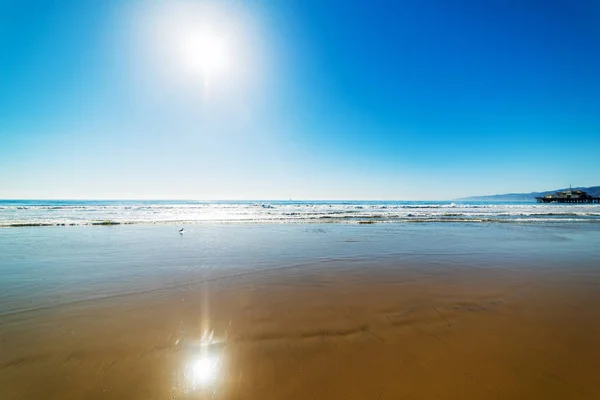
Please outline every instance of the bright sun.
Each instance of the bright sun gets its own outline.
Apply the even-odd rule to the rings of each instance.
[[[149,29],[148,36],[152,42],[151,47],[169,67],[173,76],[183,78],[182,82],[190,82],[189,78],[203,82],[212,86],[220,86],[228,80],[233,72],[232,58],[235,39],[237,30],[241,29],[235,18],[222,7],[215,3],[175,2],[166,2],[152,9],[152,19],[148,24]]]
[[[201,85],[203,95],[214,96],[226,96],[233,91],[240,92],[253,80],[256,69],[256,56],[258,48],[252,28],[253,24],[244,10],[237,7],[230,7],[223,2],[207,1],[156,2],[153,6],[148,6],[146,13],[141,19],[144,39],[149,53],[153,58],[153,63],[169,85],[195,94]]]
[[[191,30],[181,35],[179,42],[179,53],[180,61],[189,72],[201,74],[205,80],[211,80],[216,76],[225,72],[229,68],[230,55],[227,41],[222,35],[212,32],[198,30],[198,31]]]

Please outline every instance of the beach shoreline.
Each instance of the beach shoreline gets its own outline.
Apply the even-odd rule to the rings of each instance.
[[[70,295],[79,300],[1,316],[0,386],[5,399],[127,398],[132,399],[303,399],[310,398],[563,399],[595,399],[600,392],[596,378],[600,372],[600,323],[596,318],[600,303],[598,253],[583,239],[567,229],[551,239],[532,228],[428,228],[368,226],[324,227],[322,232],[296,226],[278,227],[235,227],[211,228],[214,242],[199,246],[208,240],[205,230],[191,230],[186,237],[164,244],[164,227],[140,227],[111,232],[120,240],[107,237],[107,233],[91,226],[60,240],[71,259],[71,269],[103,254],[105,268],[132,269],[143,261],[144,267],[131,276],[122,271],[93,277],[98,285],[83,280],[90,290],[105,290],[121,278],[129,292],[103,298],[81,298],[79,292]],[[207,263],[213,268],[178,270],[178,280],[168,281],[174,270],[149,270],[149,266],[177,265],[175,259],[188,265]],[[142,234],[150,247],[164,246],[149,255],[139,245]],[[40,229],[40,244],[56,233]],[[69,247],[66,243],[79,239],[90,246]],[[144,280],[156,284],[151,290],[139,291]],[[44,255],[65,263],[61,252]],[[175,251],[161,260],[155,255],[169,253],[169,248]]]

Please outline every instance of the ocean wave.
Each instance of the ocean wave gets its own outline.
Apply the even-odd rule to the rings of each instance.
[[[230,202],[190,202],[186,203],[142,202],[138,203],[108,202],[90,204],[86,202],[50,202],[41,204],[25,202],[12,202],[2,201],[0,208],[0,227],[61,226],[97,225],[192,223],[306,223],[394,223],[417,222],[515,222],[519,223],[536,222],[600,222],[600,205],[543,205],[535,203],[507,204],[479,204],[440,202]]]
[[[0,221],[0,228],[47,227],[105,226],[132,225],[162,225],[175,224],[179,225],[196,224],[284,224],[305,223],[309,224],[320,223],[361,224],[394,223],[511,223],[519,224],[528,223],[600,223],[600,218],[575,218],[571,217],[559,218],[513,218],[462,216],[446,217],[433,215],[428,217],[419,216],[388,218],[377,217],[359,218],[324,216],[319,217],[305,218],[235,219],[187,220],[133,220],[111,221],[64,221],[42,222]]]

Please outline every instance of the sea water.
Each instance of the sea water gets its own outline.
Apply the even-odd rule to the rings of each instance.
[[[520,223],[569,222],[600,222],[600,204],[539,204],[532,202],[519,202],[501,203],[493,202],[406,201],[225,201],[30,201],[2,200],[0,204],[0,227],[97,225],[120,224],[245,223],[320,223],[324,222],[347,223],[444,222],[512,222]]]

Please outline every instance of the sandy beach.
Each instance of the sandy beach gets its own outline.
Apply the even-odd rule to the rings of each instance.
[[[597,399],[600,395],[600,289],[600,273],[593,258],[576,259],[569,265],[557,262],[543,268],[530,261],[503,259],[489,248],[489,254],[469,260],[460,255],[427,255],[405,259],[395,255],[322,260],[312,259],[297,265],[233,272],[226,276],[200,277],[165,287],[6,313],[0,318],[0,386],[3,399],[416,399]],[[349,231],[357,242],[374,235],[380,239],[385,231]],[[576,245],[563,245],[561,252]]]

